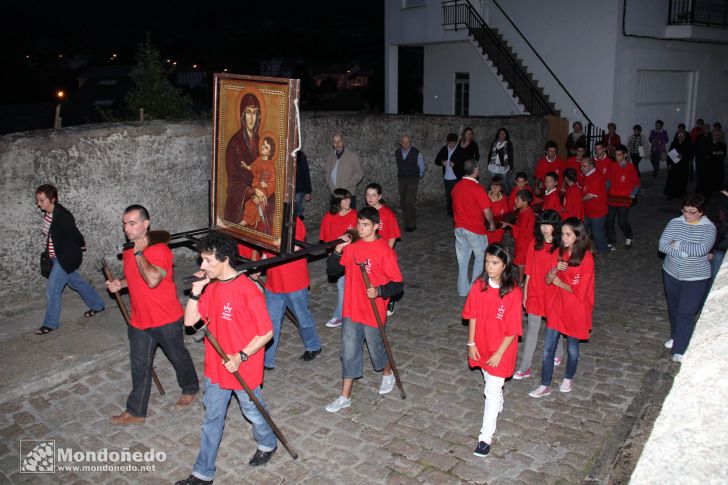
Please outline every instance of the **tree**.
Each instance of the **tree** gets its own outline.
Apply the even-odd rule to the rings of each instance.
[[[173,86],[167,78],[167,73],[159,51],[152,44],[148,33],[145,42],[139,45],[135,58],[135,65],[132,72],[132,78],[135,83],[134,89],[126,95],[125,102],[132,118],[137,118],[140,109],[144,110],[144,119],[183,119],[193,117],[190,98]]]

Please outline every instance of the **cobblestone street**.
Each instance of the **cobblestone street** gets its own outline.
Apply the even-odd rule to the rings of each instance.
[[[406,285],[405,295],[387,324],[388,334],[408,399],[402,401],[397,389],[383,397],[376,394],[381,375],[373,371],[366,357],[364,378],[355,382],[352,406],[334,415],[323,408],[338,395],[340,385],[339,330],[325,327],[336,299],[336,287],[321,280],[322,263],[311,264],[312,275],[319,283],[311,290],[311,305],[322,340],[323,352],[311,363],[297,359],[304,350],[293,324],[285,320],[275,371],[266,372],[263,395],[275,422],[301,457],[294,462],[281,445],[269,465],[255,469],[246,463],[256,448],[249,429],[233,399],[217,461],[216,483],[453,483],[526,484],[582,483],[605,454],[608,444],[652,371],[674,374],[678,368],[662,345],[669,333],[661,277],[661,262],[657,257],[657,240],[667,220],[678,214],[679,201],[666,202],[661,195],[662,184],[643,178],[647,185],[631,214],[636,239],[632,250],[623,249],[621,235],[619,250],[596,260],[596,300],[592,338],[582,346],[573,392],[534,400],[526,394],[538,384],[543,332],[534,359],[534,376],[523,381],[507,380],[504,389],[505,402],[489,457],[484,459],[472,456],[483,414],[483,384],[481,372],[468,369],[466,355],[467,328],[459,317],[463,301],[455,295],[457,268],[451,224],[440,207],[421,209],[416,233],[404,235],[397,248]],[[105,484],[170,483],[188,476],[198,450],[203,410],[201,394],[190,408],[177,412],[174,405],[179,393],[171,366],[161,351],[157,351],[156,370],[168,393],[163,397],[153,388],[146,424],[120,428],[109,424],[108,416],[121,412],[131,385],[125,334],[120,332],[113,365],[99,367],[81,376],[0,403],[0,482],[23,483]],[[164,452],[166,460],[153,463],[153,472],[59,472],[52,474],[20,474],[19,440],[55,440],[55,446],[76,451],[117,450]],[[189,336],[185,339],[202,380],[203,346]],[[37,339],[27,337],[26,364],[43,358]],[[105,318],[122,319],[110,299]],[[176,268],[178,281],[192,270],[190,264]],[[564,365],[555,368],[554,385],[563,379]],[[317,226],[311,225],[309,242],[318,234]],[[305,222],[317,224],[319,219],[311,216]]]

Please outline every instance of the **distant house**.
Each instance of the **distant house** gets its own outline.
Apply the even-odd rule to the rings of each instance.
[[[69,101],[62,108],[62,117],[64,126],[97,122],[102,120],[98,109],[106,110],[117,116],[121,116],[124,112],[125,108],[124,100],[127,92],[133,88],[134,83],[131,77],[132,66],[92,66],[85,70],[78,78],[78,89]]]

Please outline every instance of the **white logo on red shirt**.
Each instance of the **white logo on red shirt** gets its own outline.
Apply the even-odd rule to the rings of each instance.
[[[367,258],[366,260],[365,267],[367,274],[370,274],[371,272],[371,259]]]
[[[221,318],[222,319],[230,321],[232,320],[232,307],[231,307],[229,302],[227,302],[224,306],[222,311]]]
[[[505,311],[505,307],[504,305],[500,305],[497,311],[496,318],[496,319],[501,320],[503,320]]]
[[[581,273],[577,273],[573,279],[571,284],[574,285],[579,284],[581,275],[579,274]]]
[[[621,175],[620,180],[621,182],[625,182],[626,180],[626,175]]]

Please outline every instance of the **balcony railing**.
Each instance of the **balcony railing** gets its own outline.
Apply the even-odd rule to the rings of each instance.
[[[670,0],[668,20],[668,25],[694,25],[718,28],[728,28],[728,0]]]

